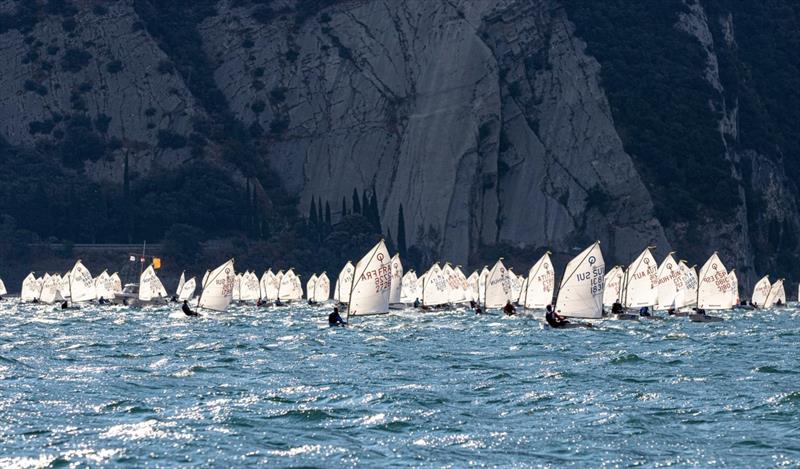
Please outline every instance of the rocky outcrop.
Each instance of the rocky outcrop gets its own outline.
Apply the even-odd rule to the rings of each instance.
[[[295,34],[285,35],[285,23],[258,24],[246,8],[220,7],[217,16],[206,21],[202,29],[210,55],[221,60],[216,79],[240,119],[274,129],[267,147],[273,166],[281,170],[287,189],[300,195],[303,207],[315,196],[337,203],[355,189],[376,189],[386,230],[394,229],[399,205],[404,205],[409,238],[446,258],[462,262],[483,244],[504,243],[550,247],[565,253],[596,238],[604,240],[611,259],[628,260],[643,246],[655,243],[667,251],[669,244],[653,212],[649,195],[616,134],[609,107],[599,83],[599,65],[587,55],[564,12],[550,1],[376,2],[344,2],[326,12],[326,22],[306,22]],[[252,47],[231,52],[231,45],[250,40]],[[256,102],[268,103],[262,112],[253,112]],[[286,125],[275,132],[277,121]]]

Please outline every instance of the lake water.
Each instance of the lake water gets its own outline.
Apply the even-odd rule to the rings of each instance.
[[[464,311],[426,314],[404,313],[358,319],[348,328],[327,328],[327,309],[232,307],[229,312],[192,320],[167,307],[136,309],[86,307],[78,312],[22,305],[7,300],[0,303],[0,466],[32,467],[82,465],[176,466],[184,464],[226,467],[257,464],[330,467],[335,466],[583,466],[587,467],[721,465],[759,467],[800,465],[800,312],[795,309],[722,313],[726,322],[697,324],[678,317],[660,321],[598,321],[594,329],[551,330],[533,318],[472,315]]]

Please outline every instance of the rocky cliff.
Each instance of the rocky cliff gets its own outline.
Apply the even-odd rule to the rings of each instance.
[[[791,73],[765,63],[760,50],[770,33],[796,46],[798,10],[791,2],[778,2],[756,15],[738,1],[663,1],[655,8],[639,8],[622,1],[554,0],[232,0],[162,3],[144,0],[111,2],[72,1],[24,2],[0,1],[0,55],[4,72],[0,77],[0,135],[12,145],[39,149],[100,184],[121,184],[126,158],[133,174],[143,178],[201,161],[210,161],[236,184],[269,200],[272,185],[297,201],[299,211],[306,214],[312,199],[330,202],[335,220],[354,189],[376,193],[384,231],[397,234],[397,213],[403,206],[408,243],[433,256],[465,263],[487,246],[546,247],[567,254],[595,239],[601,239],[609,262],[628,263],[646,245],[658,245],[659,255],[674,249],[698,263],[715,249],[741,269],[745,282],[769,268],[791,276],[800,222],[797,212],[798,141],[785,121],[797,116],[797,109],[779,102],[765,84]],[[779,43],[770,63],[792,61],[796,54]],[[796,88],[784,100],[799,103]]]

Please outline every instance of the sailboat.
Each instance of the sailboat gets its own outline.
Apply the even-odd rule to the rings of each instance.
[[[699,280],[697,292],[697,314],[690,314],[690,319],[694,322],[714,322],[723,320],[721,317],[709,316],[704,313],[705,310],[720,310],[729,309],[731,285],[730,284],[727,270],[719,257],[717,252],[714,252],[699,271],[698,278]]]
[[[37,286],[37,280],[34,274],[31,271],[24,279],[22,283],[21,291],[20,296],[20,301],[25,302],[31,302],[38,299],[39,291],[40,290]]]
[[[524,308],[532,310],[543,309],[552,304],[554,293],[555,278],[552,261],[550,257],[550,252],[548,251],[532,266],[528,272],[527,280],[520,294],[520,303]]]
[[[194,295],[196,288],[196,280],[194,276],[181,285],[179,290],[177,292],[177,297],[179,301],[186,301],[191,300]]]
[[[401,295],[400,300],[405,305],[413,304],[419,297],[419,294],[417,288],[417,283],[418,279],[414,270],[410,270],[403,275],[401,289]]]
[[[657,303],[655,308],[659,310],[670,311],[674,312],[675,306],[676,298],[683,285],[683,276],[679,265],[675,260],[673,256],[674,252],[670,252],[662,262],[658,270]]]
[[[600,247],[601,242],[597,241],[579,254],[567,264],[559,289],[555,306],[555,310],[562,316],[576,318],[598,319],[602,317],[603,311],[602,306],[605,266],[603,257]]]
[[[449,293],[450,289],[442,269],[438,264],[434,264],[421,278],[421,305],[423,310],[441,309],[445,309],[449,302]]]
[[[385,244],[382,239],[371,249],[365,255],[355,266],[349,297],[349,304],[347,310],[347,321],[352,316],[362,316],[388,313],[389,307],[389,297],[391,282],[391,260]]]
[[[141,273],[139,283],[138,296],[134,299],[133,303],[144,304],[160,302],[165,302],[168,296],[168,293],[156,273],[152,263]]]
[[[403,266],[398,253],[391,258],[391,281],[389,299],[389,303],[390,309],[403,309],[404,306],[401,300],[401,296],[403,285]]]
[[[651,252],[652,247],[648,247],[630,264],[623,277],[623,283],[621,291],[622,306],[627,309],[637,312],[644,308],[651,308],[656,305],[658,292],[658,267],[656,261]],[[639,314],[616,314],[617,319],[639,319]]]
[[[355,268],[349,260],[338,275],[333,298],[337,303],[346,304],[350,302],[350,294],[353,281],[354,272]]]
[[[70,303],[74,303],[90,301],[96,299],[96,294],[94,286],[94,280],[89,270],[78,260],[69,274]]]
[[[44,274],[42,288],[39,297],[39,301],[46,304],[52,304],[56,302],[60,302],[64,300],[62,296],[59,293],[59,288],[60,276],[51,276],[48,274]]]
[[[307,290],[307,297],[310,304],[320,304],[328,301],[330,294],[330,281],[325,271],[323,273],[318,276],[311,276],[314,278],[313,285],[309,279]]]
[[[234,260],[231,259],[208,273],[203,289],[198,299],[197,305],[202,308],[217,311],[225,311],[228,307],[232,299],[234,280],[236,274],[234,268]]]
[[[489,272],[484,286],[483,307],[484,314],[490,308],[503,308],[511,298],[511,287],[507,269],[500,258]]]
[[[282,277],[279,284],[277,297],[278,305],[288,304],[302,299],[302,287],[299,279],[294,272],[293,269],[289,269]]]
[[[7,293],[7,290],[5,285],[1,278],[0,280],[0,298],[4,295],[8,294]]]
[[[786,306],[786,296],[784,286],[784,279],[778,279],[772,284],[768,293],[764,304],[764,308],[770,308],[778,306]]]
[[[445,264],[444,268],[440,269],[447,285],[447,302],[451,305],[457,305],[465,302],[466,298],[461,285],[461,280],[456,271],[450,264]]]
[[[758,281],[755,286],[751,299],[751,303],[759,308],[765,307],[766,301],[771,288],[771,284],[768,275],[766,275]]]

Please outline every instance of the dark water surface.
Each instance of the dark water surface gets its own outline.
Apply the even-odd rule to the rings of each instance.
[[[165,467],[183,464],[230,467],[253,464],[322,466],[584,466],[588,467],[720,465],[760,467],[800,465],[800,312],[792,308],[770,311],[724,313],[725,323],[694,324],[678,317],[662,321],[600,321],[594,330],[553,331],[531,318],[476,317],[463,311],[431,314],[402,313],[361,319],[348,329],[330,328],[323,322],[328,311],[299,307],[262,310],[243,306],[192,321],[167,308],[124,309],[87,307],[77,312],[19,305],[6,300],[0,304],[0,466],[39,467],[118,465]]]

